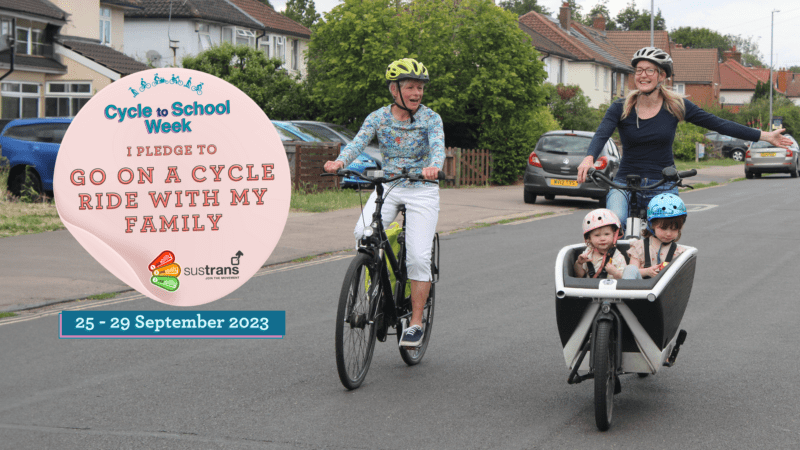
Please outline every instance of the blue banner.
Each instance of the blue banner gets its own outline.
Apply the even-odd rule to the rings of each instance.
[[[282,339],[285,334],[285,311],[92,311],[82,310],[80,311],[62,311],[59,315],[59,338],[65,339],[100,338],[201,338]]]

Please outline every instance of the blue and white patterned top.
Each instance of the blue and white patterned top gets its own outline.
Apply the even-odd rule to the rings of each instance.
[[[428,167],[436,167],[442,170],[445,158],[443,123],[440,115],[421,104],[414,117],[415,121],[398,121],[393,117],[390,106],[383,107],[370,114],[365,120],[355,139],[343,148],[336,161],[342,161],[346,167],[361,154],[368,143],[377,135],[383,160],[382,169],[390,176],[399,175],[404,167],[411,173],[421,173],[421,169]],[[431,185],[430,183],[404,181],[398,186],[411,187]]]

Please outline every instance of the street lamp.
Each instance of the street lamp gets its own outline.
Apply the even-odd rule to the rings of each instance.
[[[769,98],[769,131],[773,131],[773,85],[773,62],[774,20],[774,13],[781,11],[777,10],[773,10],[771,14],[772,21],[771,22],[771,38],[770,61],[770,75]]]

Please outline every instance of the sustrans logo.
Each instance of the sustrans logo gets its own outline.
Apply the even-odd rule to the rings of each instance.
[[[185,269],[184,274],[187,276],[204,276],[208,278],[219,279],[238,279],[240,259],[243,255],[242,251],[238,251],[231,259],[231,266],[210,266],[208,265],[196,267],[189,267]]]
[[[152,272],[151,283],[154,285],[167,291],[174,292],[179,288],[180,284],[178,278],[181,273],[181,267],[175,262],[176,260],[174,253],[168,250],[165,250],[149,264],[148,269]]]

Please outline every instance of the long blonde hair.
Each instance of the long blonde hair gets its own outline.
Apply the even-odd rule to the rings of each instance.
[[[684,120],[685,114],[685,104],[683,100],[683,96],[669,89],[662,83],[656,88],[660,90],[660,94],[664,97],[664,105],[669,112],[678,119],[679,122]],[[623,107],[623,112],[621,118],[622,121],[629,115],[636,105],[637,103],[640,92],[639,90],[632,90],[626,97]]]

